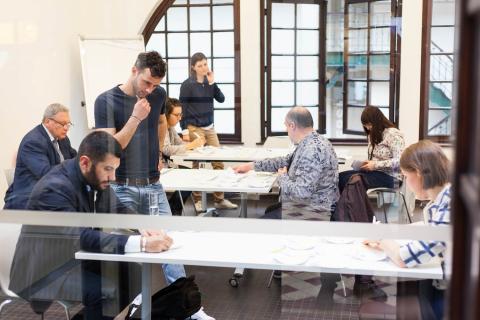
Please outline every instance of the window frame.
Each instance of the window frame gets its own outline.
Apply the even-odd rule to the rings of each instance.
[[[219,139],[222,144],[237,144],[242,142],[241,138],[242,134],[241,129],[241,67],[240,55],[241,53],[240,44],[240,0],[232,0],[233,3],[220,4],[222,3],[215,4],[210,0],[209,3],[201,4],[190,4],[190,0],[186,1],[186,4],[178,5],[173,5],[176,0],[164,0],[155,10],[146,25],[142,33],[144,38],[145,46],[146,46],[152,35],[156,33],[163,33],[167,39],[167,33],[178,33],[175,31],[168,31],[165,20],[165,31],[155,32],[155,29],[167,12],[172,7],[184,7],[188,8],[195,7],[210,7],[210,30],[200,32],[209,32],[213,38],[213,16],[212,11],[214,6],[233,6],[233,29],[223,30],[218,32],[233,32],[234,36],[234,68],[235,72],[233,85],[235,94],[233,108],[223,108],[214,110],[234,110],[234,134],[218,134]],[[211,41],[211,55],[209,62],[211,66],[215,57],[213,55],[213,41]],[[187,22],[187,34],[196,33],[191,31],[189,22]],[[168,81],[161,83],[167,87],[168,94]],[[190,51],[190,41],[188,41],[188,50]],[[190,60],[190,53],[185,58]],[[169,47],[165,39],[166,49]],[[187,10],[187,15],[189,14],[190,10]],[[168,79],[168,69],[166,79]],[[222,83],[219,83],[221,89]],[[168,56],[163,58],[168,59]]]
[[[286,135],[286,132],[271,132],[271,103],[270,99],[271,85],[271,72],[270,68],[271,64],[271,6],[272,2],[289,3],[299,3],[299,1],[289,0],[264,0],[260,1],[260,27],[261,53],[260,57],[261,67],[260,73],[261,83],[261,140],[260,145],[264,142],[267,136]],[[390,28],[390,58],[391,74],[390,78],[389,115],[389,119],[399,126],[400,76],[401,48],[401,35],[397,28],[401,28],[398,23],[391,23]],[[344,111],[342,131],[346,134],[358,134],[359,138],[328,138],[334,145],[366,145],[367,141],[364,136],[364,132],[349,131],[345,132],[346,116],[346,102],[345,97],[347,93],[346,84],[347,84],[346,63],[345,56],[348,48],[344,44],[344,49],[343,53],[344,57],[343,91],[343,111]],[[326,39],[327,15],[327,0],[305,0],[300,3],[317,3],[321,5],[322,9],[320,17],[320,41],[319,46],[320,54],[323,58],[320,68],[319,78],[326,82],[326,60],[327,56]],[[322,134],[326,134],[326,86],[319,85],[324,95],[320,97],[319,106],[318,132]],[[392,19],[401,19],[402,15],[402,0],[392,0]],[[345,0],[344,14],[347,14],[347,3],[375,2],[380,0]],[[346,23],[344,18],[344,30],[346,30]],[[348,43],[348,38],[344,36],[345,42]]]
[[[286,131],[278,132],[273,132],[271,119],[272,115],[271,96],[271,63],[272,59],[271,46],[272,27],[271,22],[272,3],[309,4],[317,4],[320,6],[319,23],[318,29],[307,29],[310,30],[315,30],[319,32],[319,53],[318,76],[319,90],[318,113],[318,132],[325,133],[326,128],[326,119],[324,115],[326,110],[325,100],[326,94],[325,84],[326,78],[325,71],[326,65],[321,61],[325,62],[326,56],[325,47],[326,49],[326,23],[327,1],[323,0],[302,0],[298,1],[292,0],[260,0],[261,14],[260,28],[261,36],[261,131],[261,144],[265,141],[267,136],[283,136],[287,134]],[[313,56],[311,55],[297,55],[296,50],[296,45],[294,45],[294,52],[291,56],[295,58],[299,56]],[[292,28],[278,28],[282,30],[304,30],[295,26]],[[294,75],[294,79],[290,82],[297,83],[295,68]],[[296,96],[296,89],[293,94]],[[295,13],[295,22],[297,20]],[[301,80],[297,82],[305,82]]]
[[[389,113],[388,119],[399,127],[399,104],[400,70],[401,42],[401,37],[397,31],[397,24],[390,23],[390,52],[372,53],[370,49],[370,32],[368,31],[367,40],[367,49],[365,53],[353,54],[349,54],[349,45],[348,30],[372,30],[376,28],[386,28],[389,26],[371,26],[370,19],[371,21],[370,8],[372,3],[382,1],[380,0],[345,0],[344,11],[344,54],[343,107],[343,134],[364,135],[364,131],[357,131],[348,129],[348,112],[349,108],[364,108],[370,105],[370,83],[375,82],[389,82],[389,103],[388,107]],[[351,81],[355,82],[357,80],[348,80],[348,70],[349,56],[367,56],[367,71],[366,80],[359,80],[366,83],[366,106],[349,105],[348,101],[348,82]],[[390,80],[380,80],[370,79],[370,60],[372,56],[381,56],[389,54],[390,72]],[[367,3],[368,9],[367,27],[358,28],[348,28],[349,20],[348,5],[361,3]],[[391,21],[402,17],[402,0],[391,0]],[[348,140],[352,141],[359,140],[353,138]]]
[[[430,89],[429,91],[431,81],[430,78],[430,70],[431,56],[436,54],[431,54],[431,40],[432,20],[433,0],[423,0],[422,35],[422,46],[421,69],[420,102],[420,118],[419,139],[427,139],[441,144],[446,146],[450,146],[453,144],[452,137],[453,121],[452,117],[453,101],[453,66],[452,69],[452,81],[433,81],[433,83],[438,82],[447,82],[452,83],[452,94],[450,114],[451,124],[449,135],[429,135],[428,132],[429,110],[431,110],[429,103]],[[440,55],[447,55],[454,56],[454,52],[448,53],[441,52]],[[455,25],[446,25],[442,26],[438,25],[433,27],[455,27]]]

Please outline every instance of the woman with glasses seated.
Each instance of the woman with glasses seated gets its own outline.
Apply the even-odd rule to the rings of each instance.
[[[166,102],[166,115],[168,130],[164,142],[162,152],[163,156],[169,157],[176,154],[180,154],[184,153],[188,150],[192,150],[202,146],[206,143],[204,137],[199,137],[192,141],[187,143],[180,138],[175,128],[182,117],[182,107],[180,101],[174,98],[168,98]],[[173,215],[181,215],[182,209],[182,204],[177,191],[170,197],[169,202]],[[189,191],[181,191],[183,202],[192,193]],[[173,165],[167,161],[167,166],[172,167]]]
[[[391,188],[398,187],[401,182],[401,175],[399,169],[399,160],[405,145],[403,134],[398,130],[392,122],[388,120],[379,108],[371,106],[367,106],[363,111],[361,115],[361,122],[368,139],[368,155],[367,160],[360,161],[356,161],[352,164],[353,170],[340,172],[339,177],[339,190],[342,191],[352,175],[357,174],[361,174],[364,179],[367,189],[382,187]]]
[[[449,161],[439,145],[427,140],[423,140],[408,147],[403,153],[400,160],[400,167],[409,188],[414,192],[417,199],[422,200],[430,200],[423,211],[425,222],[433,226],[448,226],[450,222],[450,215],[451,187],[449,181]],[[367,240],[363,243],[378,250],[383,250],[397,266],[410,268],[427,263],[437,256],[442,262],[446,248],[446,243],[442,241],[411,241],[403,245],[393,240]],[[445,280],[421,280],[419,284],[419,298],[422,315],[422,319],[443,319],[443,298],[446,285]]]

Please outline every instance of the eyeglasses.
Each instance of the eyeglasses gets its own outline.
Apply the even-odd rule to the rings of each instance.
[[[183,117],[183,113],[180,113],[176,114],[172,113],[171,115],[177,117],[178,118],[182,118]]]
[[[74,124],[70,122],[66,123],[65,124],[58,121],[53,118],[47,118],[53,121],[58,125],[66,129],[68,129],[72,127],[73,125]]]

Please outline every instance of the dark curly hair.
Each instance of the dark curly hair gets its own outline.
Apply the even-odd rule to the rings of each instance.
[[[166,64],[159,53],[156,51],[150,51],[148,52],[143,52],[139,54],[135,63],[135,67],[139,70],[143,70],[149,67],[152,77],[158,78],[162,78],[165,76],[167,67]]]

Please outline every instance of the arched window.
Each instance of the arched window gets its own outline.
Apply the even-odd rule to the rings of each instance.
[[[169,67],[163,85],[169,97],[178,98],[181,83],[189,76],[189,57],[196,52],[202,52],[207,56],[209,65],[214,72],[216,82],[225,95],[225,103],[214,102],[214,120],[215,128],[222,142],[241,142],[240,81],[239,0],[165,0],[157,9],[148,23],[144,31],[144,35],[147,50],[157,50],[166,60]]]

